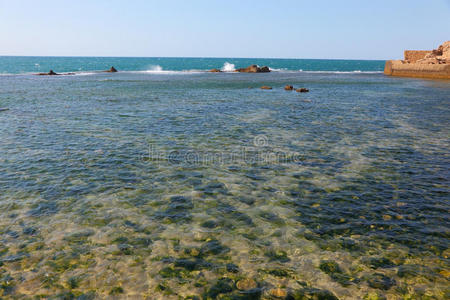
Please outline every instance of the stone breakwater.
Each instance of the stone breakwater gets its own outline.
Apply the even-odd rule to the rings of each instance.
[[[436,49],[431,51],[411,51],[409,50],[405,51],[405,56],[404,60],[390,60],[386,62],[384,73],[386,75],[392,76],[409,77],[426,78],[441,79],[450,79],[450,41],[447,41]]]

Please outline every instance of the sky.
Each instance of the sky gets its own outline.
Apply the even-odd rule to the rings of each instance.
[[[432,49],[450,38],[450,0],[298,0],[99,0],[0,0],[0,55],[51,56],[127,56],[150,57],[227,57],[359,59],[401,59],[405,49]]]

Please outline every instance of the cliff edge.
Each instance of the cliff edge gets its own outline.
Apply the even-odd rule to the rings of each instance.
[[[450,79],[450,41],[447,41],[436,49],[429,51],[421,51],[405,50],[405,60],[390,60],[386,62],[384,73],[386,75],[392,76],[409,77],[426,78],[441,79]]]

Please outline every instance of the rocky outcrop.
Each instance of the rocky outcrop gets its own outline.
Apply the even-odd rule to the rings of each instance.
[[[287,91],[293,91],[294,89],[295,88],[291,85],[286,85],[284,89]]]
[[[215,73],[223,72],[219,69],[214,68],[215,69],[212,69],[208,72]]]
[[[450,41],[447,41],[436,49],[431,51],[405,51],[405,60],[391,60],[386,62],[384,73],[385,75],[407,77],[443,79],[450,79]]]
[[[269,86],[262,86],[261,89],[266,90],[270,90],[273,88]]]
[[[56,73],[52,70],[51,70],[47,73],[39,73],[36,75],[45,76],[50,76],[61,75],[57,73]]]
[[[114,73],[118,72],[117,69],[116,69],[112,66],[110,69],[105,71],[106,72],[110,73]]]
[[[296,92],[302,93],[306,93],[310,91],[306,88],[299,88],[295,90],[297,91]]]
[[[267,66],[261,67],[256,66],[258,65],[252,65],[246,68],[241,68],[236,70],[236,72],[247,73],[266,73],[270,72],[270,70]]]

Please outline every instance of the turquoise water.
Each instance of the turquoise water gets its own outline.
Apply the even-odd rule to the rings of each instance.
[[[169,59],[159,63],[155,59],[73,58],[9,58],[0,58],[0,72],[19,74],[0,76],[0,108],[9,108],[0,114],[0,298],[27,299],[36,296],[58,299],[108,299],[112,297],[138,299],[443,299],[449,296],[449,216],[450,82],[386,77],[379,73],[382,62],[317,61],[276,61],[266,64],[275,69],[290,69],[266,74],[213,73],[179,70],[203,70],[221,66],[227,61],[238,67],[261,61],[219,60],[197,65],[201,59]],[[51,69],[60,72],[81,71],[78,76],[36,77],[28,73]],[[285,84],[309,88],[309,94],[284,91]],[[114,74],[87,72],[111,67],[129,71]],[[263,85],[272,86],[273,90],[260,90]],[[33,62],[39,63],[42,69],[33,69]]]
[[[226,63],[235,65],[236,69],[246,67],[252,64],[257,64],[262,66],[266,65],[276,71],[327,71],[350,72],[356,71],[381,72],[384,68],[384,61],[344,60],[291,59],[259,59],[237,58],[117,58],[113,57],[109,58],[105,57],[0,57],[0,74],[20,74],[46,72],[52,69],[56,72],[82,72],[108,69],[113,66],[122,71],[203,71],[215,68],[222,68]]]

